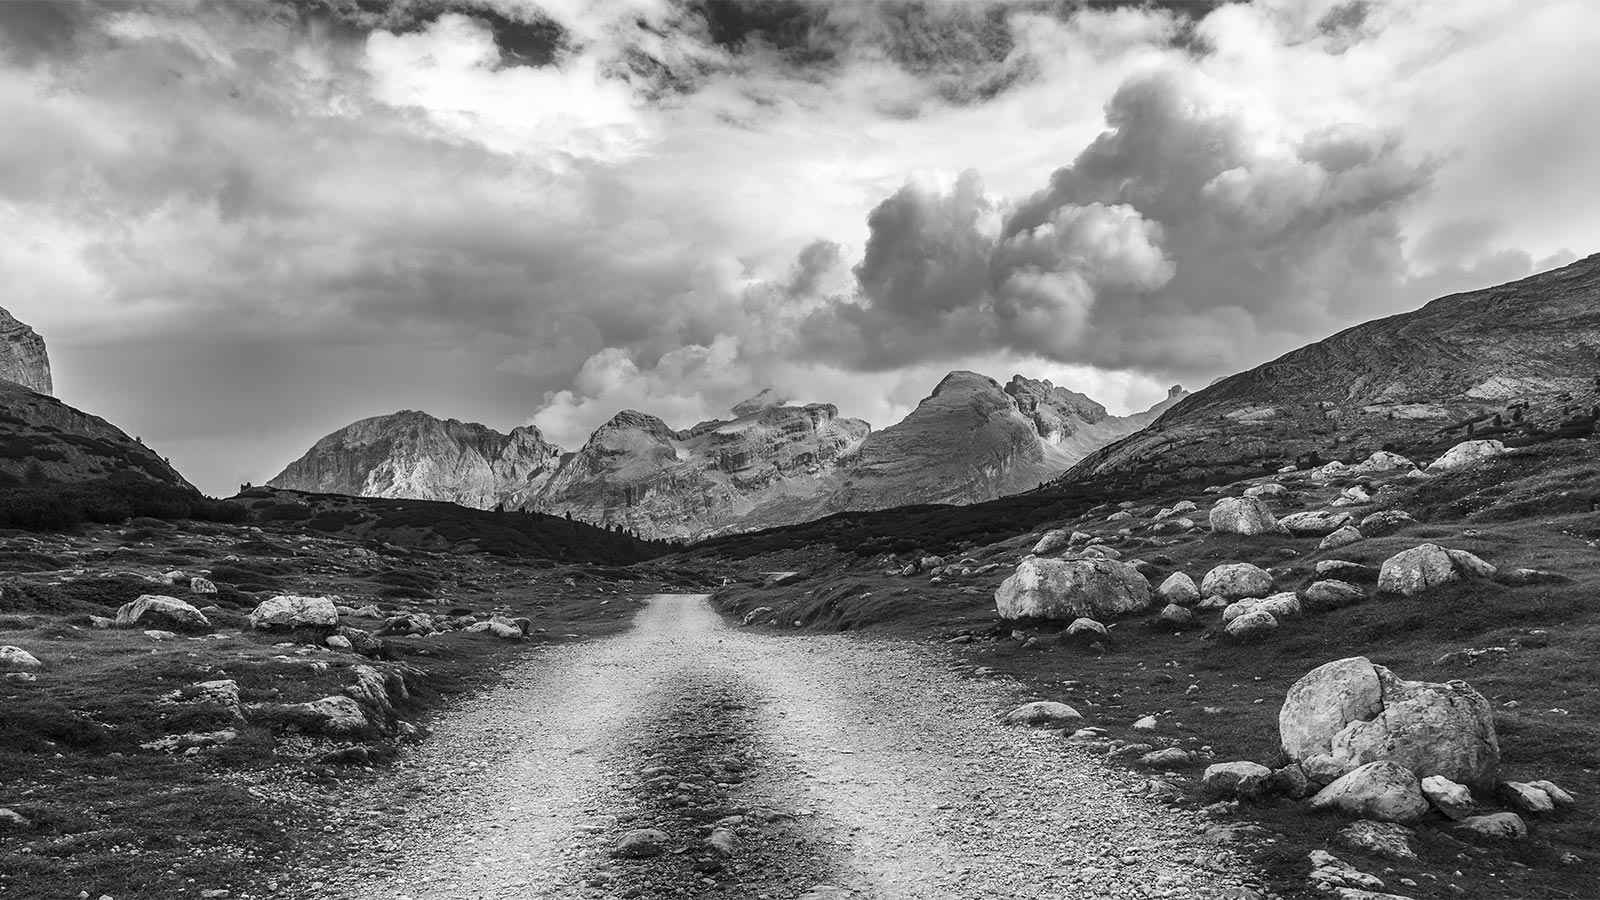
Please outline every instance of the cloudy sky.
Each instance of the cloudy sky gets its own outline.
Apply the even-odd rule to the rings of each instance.
[[[1412,308],[1440,294],[1508,280],[1600,250],[1600,4],[1587,0],[1277,0],[1243,3],[710,3],[675,0],[302,0],[242,3],[0,3],[0,303],[47,337],[60,397],[137,433],[211,493],[266,479],[323,435],[358,418],[412,407],[505,429],[531,421],[568,449],[623,407],[654,412],[679,428],[715,416],[765,386],[886,425],[903,415],[951,368],[1054,378],[1122,412],[1151,405],[1176,381],[1194,388],[1362,320]]]

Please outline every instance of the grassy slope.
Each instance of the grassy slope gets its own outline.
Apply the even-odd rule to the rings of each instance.
[[[563,565],[386,546],[376,558],[340,558],[352,543],[270,527],[263,531],[228,526],[143,520],[126,527],[44,537],[0,531],[0,618],[0,644],[23,646],[47,665],[35,683],[0,682],[0,803],[34,821],[28,830],[0,830],[0,897],[28,898],[107,893],[121,900],[198,896],[200,890],[231,889],[233,898],[267,896],[267,885],[283,873],[314,865],[331,847],[317,836],[340,800],[338,780],[373,776],[364,770],[319,764],[318,756],[353,742],[294,734],[256,722],[241,727],[239,740],[192,757],[140,749],[139,745],[167,734],[235,727],[221,707],[162,705],[161,695],[201,680],[237,679],[244,701],[300,702],[338,693],[353,682],[352,665],[403,666],[413,699],[398,710],[402,718],[423,725],[453,696],[494,682],[505,669],[531,657],[538,643],[596,638],[627,628],[638,596],[685,586],[694,574],[647,564],[634,569]],[[545,632],[526,644],[506,643],[480,633],[389,638],[388,661],[379,662],[306,644],[284,649],[281,640],[315,641],[314,634],[286,638],[242,631],[245,614],[261,599],[280,593],[336,594],[354,607],[373,602],[387,612],[496,612],[528,617]],[[153,640],[142,633],[88,628],[88,615],[112,615],[118,605],[145,592],[170,594],[221,607],[208,614],[225,638]],[[220,592],[215,598],[189,597],[186,586],[155,585],[144,579],[173,568],[214,577]],[[382,759],[396,747],[396,740],[372,733],[355,741]],[[382,622],[356,619],[350,624],[372,630]]]
[[[1577,441],[1548,444],[1507,459],[1382,494],[1383,506],[1412,511],[1420,524],[1335,551],[1317,551],[1318,538],[1150,535],[1147,527],[1158,506],[1189,498],[1205,509],[1216,496],[1198,491],[1138,495],[1134,521],[1106,524],[1107,507],[1088,515],[1088,498],[1070,514],[1036,520],[1025,534],[990,544],[960,545],[956,556],[1005,563],[989,576],[947,578],[942,584],[884,574],[913,556],[862,558],[816,540],[745,557],[714,544],[705,554],[745,570],[740,584],[719,593],[719,602],[732,617],[771,606],[778,626],[841,630],[935,642],[972,634],[973,642],[946,648],[967,664],[1017,679],[1028,697],[1065,700],[1118,738],[1164,746],[1213,747],[1212,759],[1278,762],[1277,712],[1287,688],[1310,668],[1335,659],[1362,654],[1412,680],[1467,680],[1493,702],[1503,754],[1503,776],[1515,780],[1551,779],[1580,797],[1579,810],[1531,819],[1532,840],[1506,844],[1467,843],[1436,821],[1420,829],[1419,861],[1403,864],[1339,846],[1332,837],[1345,821],[1284,800],[1247,806],[1240,817],[1266,823],[1277,835],[1253,848],[1280,892],[1304,892],[1308,850],[1324,847],[1388,881],[1390,890],[1419,898],[1592,897],[1600,880],[1600,826],[1593,815],[1600,784],[1600,609],[1593,599],[1600,584],[1600,514],[1593,511],[1600,480],[1592,445]],[[1028,629],[1045,647],[1026,650],[994,613],[993,591],[1046,527],[1074,528],[1109,537],[1129,557],[1158,561],[1154,584],[1176,569],[1199,578],[1217,562],[1246,561],[1273,568],[1280,590],[1309,585],[1316,560],[1334,558],[1379,565],[1387,556],[1427,540],[1476,553],[1503,568],[1532,567],[1564,573],[1572,583],[1524,586],[1472,581],[1408,599],[1370,599],[1364,604],[1292,618],[1268,641],[1244,649],[1221,640],[1219,614],[1203,613],[1201,629],[1175,634],[1155,629],[1150,614],[1115,623],[1113,645],[1102,653],[1056,639],[1051,629]],[[1435,663],[1451,651],[1494,646],[1508,648],[1505,655]],[[793,585],[766,587],[760,571],[800,571],[807,577]],[[1200,804],[1197,766],[1173,777]],[[1146,713],[1157,715],[1162,724],[1153,737],[1128,727]],[[1316,509],[1338,492],[1336,487],[1309,490],[1301,502]],[[880,520],[884,540],[895,537],[891,522]],[[921,529],[914,512],[902,537]],[[1576,865],[1560,862],[1567,852],[1582,858]]]

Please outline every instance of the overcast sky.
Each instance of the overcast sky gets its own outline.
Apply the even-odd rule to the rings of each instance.
[[[280,3],[0,4],[0,303],[48,339],[59,397],[140,435],[210,493],[269,478],[323,435],[358,418],[412,408],[507,429],[531,421],[569,450],[623,407],[656,413],[678,428],[715,416],[765,386],[885,425],[901,417],[951,368],[1052,378],[1124,412],[1154,404],[1174,382],[1195,388],[1366,319],[1412,308],[1440,294],[1506,281],[1600,249],[1600,4],[1589,0],[1290,0],[1229,4],[715,4],[644,0],[437,0],[393,4],[307,0]]]

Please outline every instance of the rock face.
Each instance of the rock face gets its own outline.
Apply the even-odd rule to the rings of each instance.
[[[1180,402],[1145,430],[1093,453],[1075,466],[1068,478],[1143,471],[1158,463],[1163,470],[1236,471],[1243,477],[1258,475],[1266,466],[1290,465],[1310,452],[1355,462],[1389,446],[1413,459],[1435,458],[1464,438],[1492,439],[1583,426],[1596,399],[1593,347],[1600,342],[1600,257],[1599,253],[1566,266],[1503,285],[1437,299],[1416,311],[1364,323],[1210,386]],[[1468,434],[1467,422],[1475,420],[1475,434]]]
[[[310,492],[447,501],[482,510],[535,495],[559,465],[561,449],[545,441],[537,429],[523,426],[505,435],[481,425],[434,418],[426,413],[408,410],[385,416],[364,419],[322,438],[313,448],[269,482],[269,486]]]
[[[899,424],[875,432],[863,421],[841,417],[833,404],[791,405],[769,389],[734,407],[734,420],[704,422],[681,431],[642,411],[623,411],[596,430],[576,453],[564,453],[529,427],[504,435],[484,427],[410,412],[364,420],[328,436],[269,482],[269,486],[303,491],[452,501],[466,506],[524,508],[632,530],[646,537],[692,538],[799,522],[842,511],[877,509],[915,503],[972,503],[1033,487],[1059,474],[1088,451],[1142,427],[1185,394],[1176,387],[1166,401],[1143,413],[1118,418],[1084,395],[1017,375],[1007,386],[972,372],[953,372]]]
[[[0,308],[0,381],[10,382],[37,393],[48,395],[53,393],[51,370],[44,340],[32,328],[13,317],[7,310]]]
[[[1019,564],[1016,573],[1005,580],[996,591],[996,607],[1002,619],[1030,618],[1069,621],[1082,617],[1103,617],[1141,611],[1152,605],[1149,581],[1132,566],[1113,560],[1097,558],[1070,560],[1028,558]]]
[[[1284,752],[1292,759],[1302,761],[1318,756],[1331,756],[1338,764],[1358,766],[1381,760],[1396,762],[1421,778],[1436,776],[1478,787],[1492,786],[1500,756],[1490,705],[1479,693],[1460,680],[1441,684],[1405,681],[1361,656],[1331,662],[1309,672],[1291,687],[1278,716]]]

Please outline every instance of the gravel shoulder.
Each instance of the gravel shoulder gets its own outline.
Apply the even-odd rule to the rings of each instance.
[[[640,612],[633,630],[611,639],[548,649],[498,687],[463,704],[436,723],[436,734],[355,804],[370,810],[370,831],[346,873],[327,880],[347,897],[425,900],[664,896],[927,898],[1236,897],[1257,882],[1237,857],[1202,840],[1203,820],[1140,795],[1144,780],[1076,752],[1054,732],[1002,726],[998,717],[1022,699],[1014,684],[963,678],[938,649],[889,641],[740,632],[722,622],[703,595],[658,595]],[[624,859],[613,852],[628,832],[657,829],[661,854]],[[724,847],[705,843],[720,828]]]

